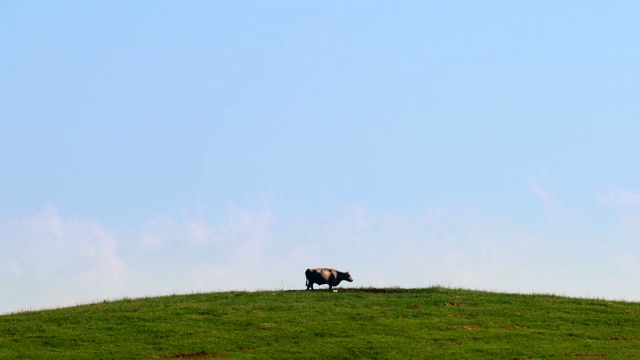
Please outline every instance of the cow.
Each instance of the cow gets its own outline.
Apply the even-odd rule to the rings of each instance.
[[[305,272],[306,280],[306,284],[307,290],[313,290],[313,284],[315,283],[319,285],[328,284],[329,286],[329,290],[331,290],[333,286],[337,286],[341,281],[345,280],[350,282],[354,281],[349,272],[342,272],[334,269],[324,268],[315,268],[313,269],[307,269]]]

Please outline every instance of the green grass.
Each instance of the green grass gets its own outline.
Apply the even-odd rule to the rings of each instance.
[[[344,289],[337,293],[325,291],[290,291],[230,292],[124,300],[35,312],[26,312],[0,316],[0,359],[160,359],[164,358],[381,359],[552,359],[575,358],[640,359],[640,307],[638,303],[569,298],[547,295],[515,295],[434,287],[423,289]]]

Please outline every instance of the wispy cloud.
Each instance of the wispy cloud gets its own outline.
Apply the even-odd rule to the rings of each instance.
[[[52,307],[126,296],[140,296],[197,291],[242,289],[273,288],[281,279],[273,280],[263,266],[273,266],[277,261],[264,259],[272,244],[275,216],[267,200],[261,207],[256,210],[229,205],[226,217],[218,221],[201,216],[159,216],[135,229],[123,229],[119,232],[108,229],[97,221],[80,217],[64,218],[54,206],[48,205],[34,213],[0,223],[0,283],[3,287],[0,302],[0,312],[32,308]]]
[[[640,194],[629,190],[621,186],[611,186],[602,192],[598,199],[599,204],[609,207],[618,208],[627,207],[631,208],[633,207],[640,208]]]
[[[228,205],[226,215],[221,219],[210,218],[202,214],[196,216],[180,215],[162,215],[144,224],[139,231],[131,231],[130,240],[135,246],[124,257],[131,268],[129,292],[135,296],[173,292],[243,289],[255,289],[265,277],[263,269],[258,268],[263,265],[265,255],[273,238],[273,226],[276,218],[267,199],[256,209],[239,207],[233,204]],[[136,286],[132,284],[146,284],[146,286]]]
[[[503,270],[508,274],[507,268],[513,259],[522,258],[538,245],[525,231],[506,218],[487,218],[476,209],[430,209],[419,216],[402,217],[391,214],[371,214],[361,207],[348,206],[327,216],[297,225],[295,235],[297,240],[294,250],[301,258],[300,266],[335,266],[351,270],[361,285],[388,286],[396,285],[409,286],[424,286],[439,284],[474,287],[499,286],[506,276],[497,274]]]
[[[640,228],[640,194],[637,193],[620,186],[610,186],[603,190],[598,198],[598,202],[604,210],[614,215],[614,226],[611,230],[610,236],[618,238],[637,238],[638,231]]]
[[[546,216],[550,224],[555,227],[559,226],[569,220],[570,216],[569,212],[561,205],[554,191],[550,187],[546,186],[542,180],[539,179],[530,181],[531,189],[536,197],[542,205]]]
[[[64,219],[55,207],[47,205],[37,212],[20,219],[11,220],[0,224],[1,243],[3,250],[0,254],[0,269],[5,289],[2,293],[0,302],[5,309],[0,310],[33,307],[41,307],[61,305],[90,299],[107,298],[119,292],[125,281],[126,265],[117,252],[117,242],[115,236],[98,222],[81,218]]]
[[[616,227],[589,234],[594,240],[585,242],[581,233],[554,231],[551,223],[546,231],[520,223],[510,216],[488,216],[479,208],[431,208],[415,216],[401,216],[391,213],[374,213],[359,204],[346,205],[316,217],[285,222],[279,221],[268,200],[253,207],[228,206],[225,215],[216,219],[204,213],[192,216],[161,215],[135,228],[111,230],[94,220],[78,217],[63,217],[55,207],[47,206],[32,214],[0,223],[0,283],[3,287],[0,312],[31,308],[66,305],[112,298],[237,289],[300,289],[304,287],[304,268],[326,266],[352,272],[355,280],[353,286],[394,286],[417,287],[435,284],[502,291],[563,293],[569,295],[640,299],[640,292],[629,286],[640,273],[640,252],[632,230]],[[553,205],[555,200],[544,187],[531,186]]]

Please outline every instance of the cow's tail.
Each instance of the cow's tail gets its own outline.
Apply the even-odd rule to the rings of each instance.
[[[305,284],[307,288],[308,291],[309,288],[309,275],[311,272],[310,268],[309,270],[308,268],[305,272],[306,282],[306,284]]]

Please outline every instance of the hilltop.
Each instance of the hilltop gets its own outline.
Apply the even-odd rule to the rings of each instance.
[[[433,287],[422,289],[340,289],[336,292],[320,291],[282,291],[228,292],[130,299],[44,311],[26,312],[0,316],[0,358],[96,359],[123,358],[148,359],[177,358],[293,358],[324,359],[382,358],[529,359],[588,358],[627,359],[640,358],[640,303],[571,298],[549,295],[505,294]]]

